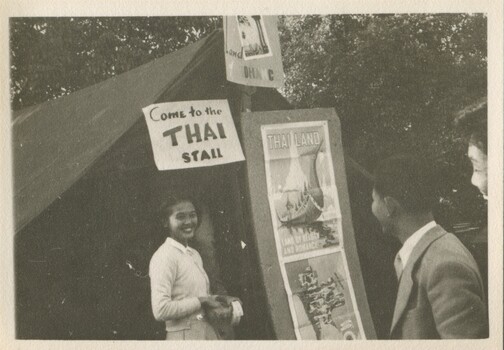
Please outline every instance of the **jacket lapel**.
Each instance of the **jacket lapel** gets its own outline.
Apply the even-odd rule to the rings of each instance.
[[[393,332],[406,308],[413,285],[413,271],[423,254],[430,245],[433,242],[445,234],[446,232],[438,225],[427,232],[420,240],[414,248],[408,260],[401,277],[398,289],[393,318],[391,326],[390,335]]]

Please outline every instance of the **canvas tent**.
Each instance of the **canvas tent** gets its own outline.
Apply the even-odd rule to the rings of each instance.
[[[261,287],[261,278],[256,260],[253,232],[248,231],[246,194],[243,189],[243,163],[188,171],[160,172],[155,168],[147,130],[141,109],[151,103],[183,100],[228,99],[239,132],[240,89],[225,80],[223,38],[222,31],[216,31],[211,35],[182,49],[117,76],[64,97],[15,112],[12,124],[14,163],[14,184],[16,296],[16,321],[17,337],[24,338],[74,339],[162,339],[162,326],[155,322],[150,314],[149,287],[146,273],[149,256],[159,244],[161,238],[149,234],[150,212],[150,193],[161,195],[164,188],[175,189],[184,186],[203,198],[211,212],[225,283],[230,293],[241,297],[249,314],[242,324],[237,336],[246,339],[275,339],[268,317],[269,307]],[[391,311],[386,288],[393,288],[395,281],[393,272],[378,278],[366,279],[366,275],[375,277],[380,264],[392,266],[393,250],[385,242],[371,238],[376,228],[368,218],[369,186],[364,170],[348,158],[347,162],[354,176],[348,176],[357,243],[370,306],[379,335],[381,326],[385,330]],[[275,89],[257,89],[252,101],[253,110],[283,110],[293,108]],[[238,247],[240,240],[248,243],[244,251]]]
[[[15,197],[15,226],[17,232],[39,214],[53,201],[83,175],[90,166],[142,117],[141,107],[154,103],[162,96],[177,88],[189,74],[211,55],[217,55],[216,49],[222,46],[222,36],[214,35],[187,47],[122,74],[64,97],[21,110],[16,114],[13,122]]]

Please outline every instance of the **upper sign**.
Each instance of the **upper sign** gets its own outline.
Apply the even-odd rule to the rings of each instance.
[[[244,157],[228,105],[227,100],[206,100],[204,101],[188,101],[153,104],[143,109],[147,124],[153,149],[154,157],[156,165],[159,170],[169,170],[200,167],[211,166],[239,161],[243,161]]]
[[[276,16],[267,16],[255,15],[253,16],[234,16],[224,17],[225,57],[227,79],[232,82],[244,85],[279,88],[283,86],[284,82],[284,78]]]

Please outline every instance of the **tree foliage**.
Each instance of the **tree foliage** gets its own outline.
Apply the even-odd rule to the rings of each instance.
[[[355,152],[374,149],[375,138],[386,136],[395,145],[398,139],[411,140],[411,146],[425,147],[425,141],[437,139],[432,132],[446,124],[447,118],[458,108],[486,94],[486,18],[481,15],[448,15],[365,15],[284,17],[282,23],[282,38],[283,56],[287,79],[286,94],[299,107],[335,107],[343,121],[348,142]],[[368,161],[376,158],[371,152]],[[431,136],[425,135],[426,130]]]
[[[466,147],[452,125],[453,113],[474,100],[487,94],[486,89],[487,84],[486,17],[481,14],[395,14],[389,15],[340,15],[281,17],[280,24],[282,51],[286,76],[285,95],[299,108],[334,107],[342,121],[345,150],[368,169],[372,169],[377,160],[398,152],[421,154],[437,161],[450,175],[440,177],[440,184],[446,193],[469,187],[468,175],[470,171],[464,155]],[[446,179],[447,183],[441,183],[441,179]]]
[[[10,19],[11,95],[12,108],[15,110],[65,95],[129,70],[154,59],[167,54],[197,40],[220,25],[220,18],[214,17],[108,17],[74,18],[14,18]]]

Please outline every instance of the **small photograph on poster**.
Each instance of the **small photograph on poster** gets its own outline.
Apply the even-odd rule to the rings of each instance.
[[[356,309],[351,297],[353,293],[344,264],[342,251],[300,260],[284,264],[290,289],[292,293],[292,316],[296,319],[298,337],[305,340],[351,340],[363,338],[357,318]]]
[[[242,50],[242,55],[243,59],[248,60],[272,56],[272,52],[262,16],[260,15],[255,15],[251,16],[236,16],[238,24],[238,28]]]
[[[277,237],[277,242],[280,246],[280,254],[285,257],[326,248],[342,247],[341,212],[334,178],[327,134],[327,125],[318,122],[293,125],[271,125],[263,130],[263,141],[267,165],[266,167],[268,187],[273,223]]]

